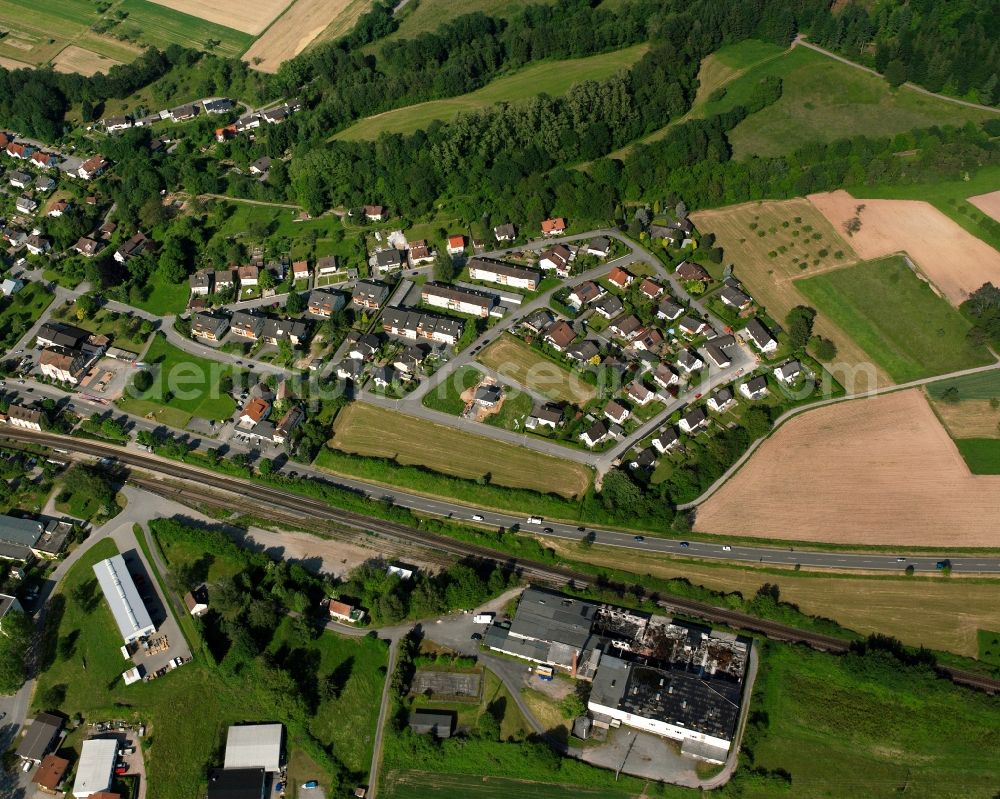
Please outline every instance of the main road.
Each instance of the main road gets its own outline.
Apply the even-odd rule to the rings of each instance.
[[[901,573],[910,565],[915,572],[934,573],[947,564],[953,572],[1000,574],[1000,556],[989,554],[937,552],[933,555],[878,551],[865,552],[834,550],[815,550],[713,541],[702,541],[639,535],[634,532],[585,526],[573,522],[544,520],[539,523],[529,523],[524,515],[475,507],[450,499],[434,498],[356,479],[331,475],[309,466],[290,462],[283,469],[284,474],[295,478],[321,481],[410,509],[420,514],[443,517],[488,528],[515,528],[544,537],[575,542],[586,541],[623,550],[623,563],[627,566],[627,552],[668,555],[703,560],[738,563],[753,563],[777,566]],[[151,454],[110,444],[63,435],[9,428],[2,433],[8,439],[39,443],[51,448],[102,458],[112,458],[130,466],[207,485],[232,486],[252,496],[254,491],[263,491],[259,483],[225,475]],[[278,492],[290,500],[304,501],[300,495],[284,490]]]

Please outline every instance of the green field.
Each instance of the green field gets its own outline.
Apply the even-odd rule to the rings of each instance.
[[[934,125],[961,125],[968,121],[979,121],[994,115],[924,95],[906,87],[892,91],[885,80],[803,47],[796,47],[780,57],[764,61],[742,73],[726,85],[726,95],[719,101],[704,104],[699,110],[702,115],[711,115],[745,102],[758,82],[766,76],[775,75],[783,79],[783,95],[776,103],[744,120],[729,135],[736,157],[781,155],[789,153],[806,144],[857,135],[888,135]],[[738,66],[752,56],[740,53],[734,60]]]
[[[977,635],[978,641],[978,659],[995,667],[1000,667],[1000,632],[996,632],[988,630],[979,630]]]
[[[0,345],[8,349],[23,336],[39,318],[52,301],[53,295],[41,282],[27,282],[23,289],[11,298],[0,302]]]
[[[168,425],[183,429],[193,417],[218,421],[230,419],[237,407],[232,397],[219,390],[219,378],[226,374],[234,376],[242,371],[232,366],[192,355],[170,344],[163,335],[157,333],[146,354],[144,361],[154,369],[156,379],[152,388],[142,396],[136,397],[126,395],[116,402],[122,410],[140,416],[151,416]]]
[[[812,304],[836,323],[879,365],[898,383],[989,363],[991,359],[987,349],[970,345],[965,337],[970,325],[961,315],[907,268],[902,258],[894,257],[835,270],[813,277],[795,281],[795,285]]]
[[[477,359],[485,365],[527,388],[557,401],[563,401],[581,406],[585,405],[596,396],[596,389],[563,365],[550,360],[516,337],[504,334],[480,353]]]
[[[566,93],[573,85],[589,80],[603,80],[629,67],[639,60],[649,48],[646,43],[592,57],[538,63],[504,77],[498,78],[479,90],[456,97],[422,103],[397,109],[363,119],[335,135],[333,139],[348,140],[376,139],[382,133],[412,133],[436,120],[450,121],[460,113],[471,111],[501,102],[514,102],[531,98],[543,91],[555,97]]]
[[[968,175],[968,179],[947,181],[939,180],[906,185],[869,185],[845,187],[856,198],[917,200],[928,202],[952,219],[972,234],[980,238],[995,249],[1000,250],[1000,237],[995,222],[966,200],[967,198],[1000,190],[1000,165],[987,165]]]
[[[120,9],[128,13],[128,18],[120,26],[127,31],[137,30],[139,37],[145,42],[161,48],[174,44],[201,50],[210,49],[218,55],[237,56],[247,49],[254,38],[249,34],[213,23],[145,0],[122,0]],[[218,43],[211,49],[207,45],[210,40]]]
[[[401,38],[412,38],[421,33],[434,31],[441,25],[452,20],[460,14],[467,14],[481,12],[493,18],[509,19],[515,16],[527,6],[553,3],[555,0],[463,0],[457,9],[454,0],[420,0],[416,3],[409,3],[401,13],[401,22],[399,28],[384,41]]]
[[[1000,370],[991,370],[957,378],[939,381],[929,384],[926,388],[932,399],[938,400],[943,399],[945,392],[954,387],[958,390],[958,400],[990,400],[996,397],[1000,397]]]
[[[478,383],[484,377],[483,373],[471,366],[463,366],[451,374],[447,378],[427,392],[422,399],[422,405],[430,409],[457,416],[464,411],[466,402],[460,397],[462,393]]]
[[[390,799],[439,799],[443,796],[475,797],[475,799],[509,799],[514,796],[524,799],[564,799],[568,796],[598,799],[631,799],[639,794],[632,790],[605,787],[597,788],[584,784],[550,783],[503,777],[485,777],[473,775],[440,774],[414,770],[394,772],[387,776],[384,795]]]
[[[971,472],[978,475],[1000,475],[1000,439],[982,438],[962,438],[954,441]]]

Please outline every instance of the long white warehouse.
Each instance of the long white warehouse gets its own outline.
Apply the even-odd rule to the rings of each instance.
[[[104,595],[126,644],[154,634],[156,629],[121,555],[116,555],[95,564],[93,568]]]

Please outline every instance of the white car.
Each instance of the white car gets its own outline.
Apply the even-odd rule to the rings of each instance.
[[[731,551],[732,547],[729,545],[724,545],[722,548],[723,551]]]
[[[527,519],[527,523],[530,524],[540,525],[543,521],[542,517],[536,516],[532,516]]]
[[[484,521],[484,516],[480,514],[476,514],[472,516],[472,520],[475,521],[480,522]]]

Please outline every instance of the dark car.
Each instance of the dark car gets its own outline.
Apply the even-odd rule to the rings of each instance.
[[[690,546],[688,541],[683,541],[679,543],[681,547],[686,548]]]
[[[554,532],[553,528],[549,527],[543,528],[543,532],[547,534],[550,534]]]
[[[471,635],[471,640],[477,641],[482,640],[482,636],[480,633],[476,632]]]
[[[634,537],[633,541],[641,543],[645,541],[644,536],[638,535]]]
[[[936,569],[941,570],[947,569],[951,567],[950,560],[942,560],[936,562]]]

